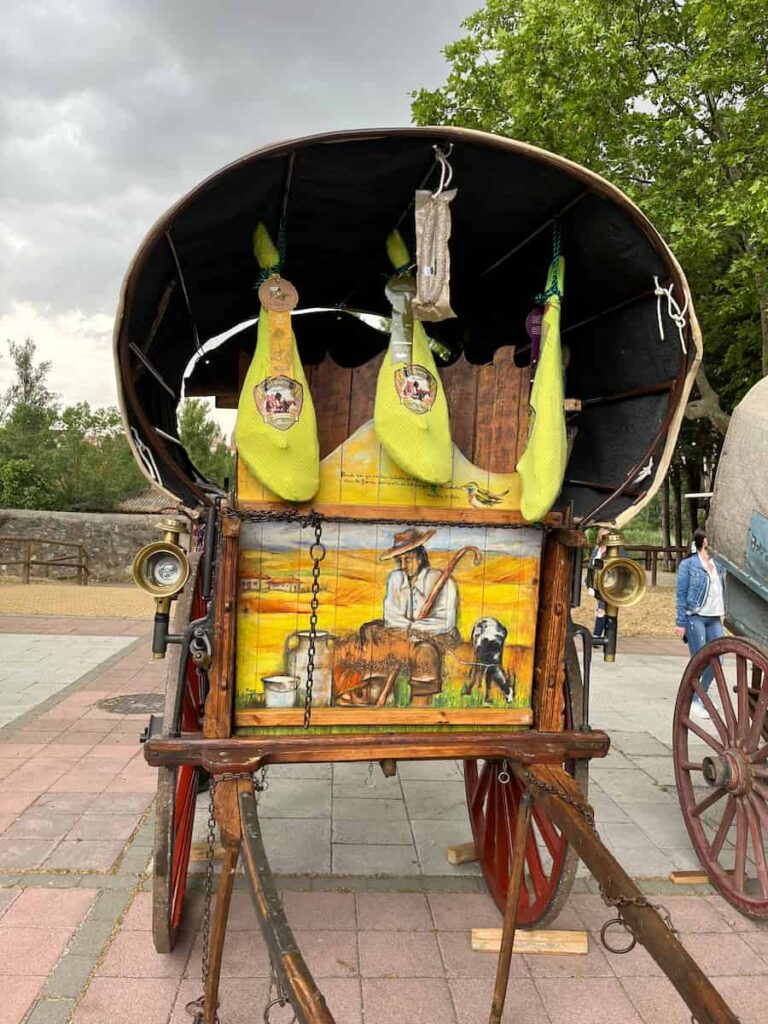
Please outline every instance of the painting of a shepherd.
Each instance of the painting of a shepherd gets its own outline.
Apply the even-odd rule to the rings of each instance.
[[[410,706],[425,708],[442,688],[442,668],[444,652],[457,646],[462,641],[457,627],[459,595],[452,573],[460,557],[468,551],[474,552],[476,564],[481,558],[478,548],[464,548],[457,552],[443,571],[431,568],[426,545],[436,530],[410,528],[394,535],[392,546],[378,556],[380,561],[393,561],[396,565],[387,577],[382,618],[362,624],[358,634],[341,642],[336,651],[334,687],[336,704],[385,705],[399,674],[407,671],[411,692]]]

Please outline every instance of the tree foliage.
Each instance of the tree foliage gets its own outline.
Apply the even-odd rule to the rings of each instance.
[[[421,124],[453,123],[507,135],[557,152],[599,172],[628,192],[671,244],[690,281],[705,336],[705,371],[698,380],[700,399],[689,407],[690,418],[707,417],[721,433],[727,423],[727,413],[768,367],[768,4],[756,0],[576,0],[560,5],[542,0],[487,0],[484,8],[465,20],[466,36],[445,49],[451,69],[443,88],[414,92],[413,116]]]
[[[233,455],[229,450],[218,426],[211,417],[209,403],[200,399],[185,399],[179,407],[178,416],[179,436],[192,462],[203,475],[216,484],[223,487],[225,479],[232,480],[234,469]]]
[[[126,497],[143,489],[145,484],[125,438],[119,413],[113,408],[92,410],[86,401],[61,409],[47,385],[50,362],[35,363],[35,343],[29,338],[22,345],[9,344],[9,352],[14,364],[15,378],[3,396],[4,412],[0,426],[0,507],[64,510],[111,510]]]

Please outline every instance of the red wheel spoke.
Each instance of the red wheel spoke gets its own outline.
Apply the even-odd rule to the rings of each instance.
[[[768,916],[768,739],[768,647],[745,637],[726,637],[714,642],[691,660],[683,675],[675,709],[674,744],[675,773],[683,816],[693,845],[710,878],[723,897],[740,911],[760,919]],[[723,760],[741,766],[745,755],[749,761],[734,780],[737,794],[722,788],[702,792],[693,788],[700,785],[704,765],[695,763],[690,744],[700,740]],[[710,665],[712,669],[718,693],[722,701],[722,711],[715,717],[703,696],[699,674]],[[695,721],[690,716],[691,693],[699,694],[712,720],[712,725]],[[733,671],[733,696],[729,693],[727,680]],[[716,806],[725,794],[728,799]]]
[[[713,737],[707,733],[693,721],[687,717],[683,717],[682,724],[706,743],[719,754],[724,753],[724,747]]]
[[[493,774],[492,768],[490,762],[485,762],[483,766],[475,792],[472,799],[471,814],[478,814],[484,803],[492,780]]]
[[[711,657],[709,664],[713,671],[727,725],[727,735],[720,734],[723,742],[734,741],[737,733],[737,722],[732,705],[727,683],[719,657]],[[710,717],[713,714],[710,709]]]
[[[745,883],[745,875],[748,829],[746,814],[742,802],[737,803],[737,821],[736,844],[734,868],[734,882],[738,890],[743,890]]]
[[[720,825],[710,847],[709,853],[713,861],[717,861],[719,857],[722,847],[732,824],[736,811],[736,807],[734,799],[729,797],[728,803],[723,815]]]
[[[747,750],[752,751],[756,749],[765,725],[766,711],[768,708],[768,676],[764,675],[758,698],[754,708],[751,727],[747,740]]]
[[[754,793],[749,793],[748,798],[752,806],[765,827],[768,829],[768,804],[757,795]]]
[[[689,808],[689,813],[694,817],[699,817],[702,813],[720,800],[726,793],[725,788],[718,788],[697,804]]]
[[[764,898],[768,898],[768,866],[766,862],[762,831],[759,819],[753,804],[750,802],[745,805],[745,813],[747,817],[749,830],[755,857],[757,873],[761,894]]]
[[[691,681],[692,687],[704,706],[710,718],[718,733],[723,744],[727,744],[729,739],[729,732],[721,718],[714,704],[698,678],[694,677]]]
[[[536,805],[534,805],[533,812],[533,817],[539,829],[550,854],[554,859],[562,843],[562,836],[557,831],[552,821],[546,813]]]
[[[742,655],[737,653],[736,661],[738,726],[736,736],[739,741],[746,742],[750,729],[747,675],[747,667],[746,658]]]

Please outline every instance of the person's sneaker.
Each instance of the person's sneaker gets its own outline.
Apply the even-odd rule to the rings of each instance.
[[[710,720],[710,716],[704,705],[701,701],[693,700],[690,707],[689,714],[690,718],[702,721],[706,721]]]

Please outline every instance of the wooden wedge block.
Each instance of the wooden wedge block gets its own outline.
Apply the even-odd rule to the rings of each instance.
[[[207,858],[207,842],[199,842],[191,844],[190,853],[190,862],[204,862]],[[223,847],[217,843],[214,847],[214,860],[220,860],[223,855]]]
[[[709,880],[706,872],[699,869],[695,870],[686,870],[674,871],[669,874],[669,879],[675,884],[682,885],[707,884]]]
[[[446,853],[447,859],[450,864],[456,866],[477,861],[478,859],[475,849],[474,843],[471,841],[466,843],[450,846],[448,847]]]
[[[586,955],[588,951],[588,936],[586,931],[538,930],[533,931],[519,930],[515,935],[513,953],[573,955]],[[500,949],[502,930],[494,928],[474,928],[471,933],[471,945],[473,951],[498,953]]]

